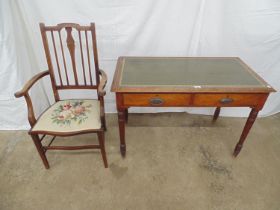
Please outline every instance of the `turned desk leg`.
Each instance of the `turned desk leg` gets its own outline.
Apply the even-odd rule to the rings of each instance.
[[[125,114],[125,123],[129,122],[128,121],[128,108],[126,108],[124,112]]]
[[[243,130],[239,141],[236,146],[233,154],[236,157],[238,155],[242,148],[244,141],[245,141],[248,134],[257,117],[259,110],[257,110],[253,108],[250,113]]]
[[[119,127],[120,143],[120,150],[122,157],[125,157],[126,153],[125,135],[125,110],[118,110],[118,121]]]
[[[215,109],[215,110],[213,118],[213,122],[215,122],[218,118],[220,113],[220,109],[222,108],[218,107]]]

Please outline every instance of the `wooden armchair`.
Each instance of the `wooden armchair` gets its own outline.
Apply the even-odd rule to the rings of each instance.
[[[29,132],[37,149],[46,169],[50,168],[46,155],[47,150],[67,150],[90,149],[100,149],[102,156],[105,168],[108,167],[104,143],[104,132],[106,128],[104,105],[104,99],[103,97],[106,93],[104,89],[107,79],[105,72],[99,69],[95,29],[94,22],[87,26],[82,26],[72,23],[64,23],[53,26],[46,26],[41,22],[40,27],[44,48],[49,70],[44,71],[39,73],[29,80],[21,90],[15,93],[15,97],[20,97],[24,96],[28,109],[28,118],[31,128]],[[55,100],[55,103],[36,119],[34,113],[31,98],[29,94],[29,90],[37,81],[46,76],[50,77]],[[99,142],[99,145],[63,146],[53,146],[51,145],[56,136],[70,136],[88,133],[97,133]],[[97,90],[97,99],[78,99],[60,100],[59,91],[68,90],[72,89],[82,89]],[[46,135],[54,136],[47,146],[42,145],[42,141]],[[76,62],[79,57],[81,62]],[[76,37],[76,42],[73,38]]]

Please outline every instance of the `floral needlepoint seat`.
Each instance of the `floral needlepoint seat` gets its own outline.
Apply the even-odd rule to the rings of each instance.
[[[31,131],[31,133],[52,132],[58,133],[69,132],[73,133],[78,132],[90,130],[101,129],[100,110],[100,104],[98,100],[62,100],[64,101],[59,101],[52,105],[48,110],[43,113],[34,126]]]

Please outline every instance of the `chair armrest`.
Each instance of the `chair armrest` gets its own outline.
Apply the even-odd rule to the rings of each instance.
[[[41,72],[32,77],[24,86],[22,89],[14,94],[16,98],[18,98],[24,96],[25,99],[27,104],[28,112],[28,120],[31,126],[31,128],[35,125],[36,121],[36,119],[34,113],[32,102],[28,92],[31,87],[41,78],[47,75],[49,75],[49,71],[47,70],[42,72]]]
[[[105,72],[103,70],[99,69],[99,73],[101,77],[100,84],[99,82],[98,89],[98,95],[101,96],[105,96],[106,92],[104,89],[106,85],[107,81],[107,76]]]
[[[24,86],[22,89],[14,94],[16,98],[22,97],[22,96],[26,95],[29,90],[38,80],[47,75],[49,75],[49,70],[47,70],[42,72],[41,72],[32,77]]]

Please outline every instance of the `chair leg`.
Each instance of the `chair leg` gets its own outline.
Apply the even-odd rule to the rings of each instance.
[[[104,167],[107,168],[108,168],[108,166],[106,154],[104,140],[104,132],[102,131],[97,133],[100,147],[103,160],[104,164]]]
[[[38,135],[31,135],[32,138],[38,152],[41,158],[46,169],[49,169],[49,164],[45,154],[45,152],[42,146],[40,139]]]
[[[107,131],[106,123],[105,116],[102,116],[101,119],[101,123],[104,129],[104,131]]]
[[[101,110],[101,124],[105,132],[106,131],[107,131],[105,116],[105,111],[104,100],[103,96],[99,96],[98,100],[99,99],[100,100]]]

